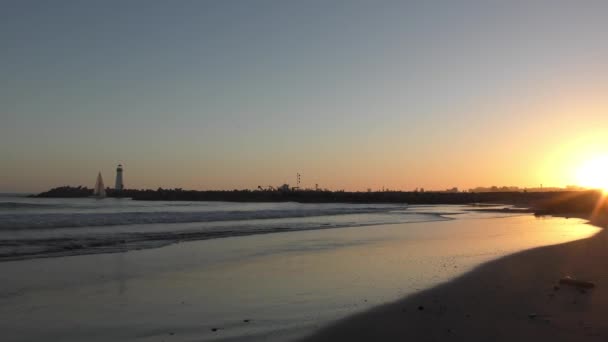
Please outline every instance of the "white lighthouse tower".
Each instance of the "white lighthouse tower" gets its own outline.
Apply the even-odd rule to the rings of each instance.
[[[116,191],[120,191],[124,189],[123,178],[123,168],[121,164],[120,163],[117,167],[116,172],[116,176],[115,189]]]

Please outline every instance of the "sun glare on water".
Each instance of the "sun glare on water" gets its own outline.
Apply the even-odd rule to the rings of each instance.
[[[581,165],[577,173],[577,179],[579,184],[586,187],[600,189],[608,192],[608,155],[604,155],[593,159],[591,159]]]

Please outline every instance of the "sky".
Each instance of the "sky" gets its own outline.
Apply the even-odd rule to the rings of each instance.
[[[62,185],[93,186],[99,170],[111,186],[116,165],[123,163],[126,188],[237,189],[286,183],[295,185],[297,172],[302,175],[302,186],[352,190],[387,188],[401,190],[507,185],[526,187],[575,185],[577,165],[608,152],[608,40],[608,1],[326,1],[183,1],[50,1],[3,1],[0,13],[0,192],[35,192]]]

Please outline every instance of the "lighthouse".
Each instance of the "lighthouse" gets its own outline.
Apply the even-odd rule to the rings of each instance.
[[[116,176],[115,189],[117,192],[122,190],[124,189],[123,178],[122,173],[123,175],[123,168],[121,164],[120,163],[117,167],[116,172]]]

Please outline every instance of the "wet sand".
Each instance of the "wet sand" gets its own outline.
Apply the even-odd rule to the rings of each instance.
[[[450,282],[403,299],[342,320],[319,331],[303,341],[529,341],[608,341],[608,232],[604,229],[592,237],[572,242],[528,250],[487,263]],[[558,284],[559,279],[565,276],[591,281],[596,285],[594,289],[586,290]],[[605,222],[595,225],[606,227]]]

